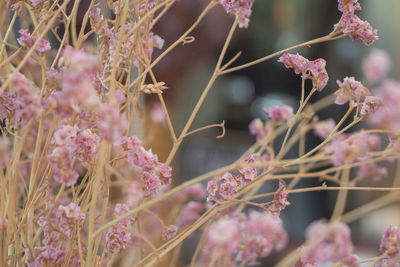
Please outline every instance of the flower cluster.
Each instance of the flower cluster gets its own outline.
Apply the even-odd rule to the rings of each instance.
[[[387,75],[390,69],[391,65],[391,60],[388,54],[383,50],[374,48],[368,56],[363,60],[362,65],[363,72],[366,80],[371,84],[375,84],[383,80]]]
[[[127,154],[128,162],[140,168],[141,172],[141,178],[145,185],[145,189],[148,195],[153,194],[160,190],[162,186],[169,185],[171,182],[171,167],[168,166],[158,161],[157,155],[153,154],[151,150],[147,150],[143,148],[140,140],[135,136],[130,137],[123,137],[121,143],[122,146],[126,154]]]
[[[55,180],[61,183],[64,183],[68,186],[74,185],[79,177],[78,173],[74,169],[74,162],[77,158],[84,166],[88,167],[96,156],[98,154],[99,136],[91,131],[90,129],[81,130],[76,126],[65,125],[56,131],[55,132],[52,141],[55,145],[55,147],[49,157],[49,162],[53,169],[53,176]]]
[[[17,40],[20,45],[28,48],[32,47],[37,40],[38,38],[35,36],[31,36],[28,30],[26,29],[20,29],[19,32],[20,36]],[[46,52],[47,51],[51,50],[51,47],[49,41],[42,39],[41,39],[35,48],[36,52],[40,53],[41,54]]]
[[[278,214],[288,205],[290,205],[290,203],[287,199],[287,197],[288,193],[287,193],[285,185],[280,180],[278,190],[275,192],[274,197],[274,198],[271,203],[269,203],[264,206],[265,208],[266,209],[272,212],[277,212]]]
[[[314,134],[322,139],[325,139],[332,133],[336,126],[336,121],[335,123],[334,119],[329,119],[327,120],[318,122],[315,126],[314,129]]]
[[[134,220],[132,217],[128,217],[109,229],[106,234],[106,246],[109,251],[116,252],[126,247],[132,239],[132,235],[128,229],[130,227]],[[116,218],[121,216],[127,213],[129,210],[128,205],[117,203],[114,209],[114,217]]]
[[[323,221],[316,221],[309,226],[306,230],[306,238],[309,244],[306,246],[299,249],[301,255],[299,260],[296,262],[295,267],[312,266],[319,266],[318,264],[333,262],[337,262],[345,264],[346,266],[357,267],[359,266],[359,261],[357,257],[352,254],[353,250],[353,245],[351,239],[351,234],[350,229],[347,225],[340,222],[331,225]]]
[[[361,7],[357,0],[338,0],[339,4],[338,9],[343,13],[341,17],[339,22],[334,26],[334,33],[342,32],[349,35],[353,40],[360,40],[366,45],[371,45],[374,41],[378,39],[377,30],[373,29],[370,24],[366,21],[361,20],[358,16],[353,13],[357,10],[361,10]]]
[[[34,267],[39,266],[47,266],[53,264],[60,265],[61,263],[67,255],[67,249],[78,250],[78,245],[76,242],[72,242],[70,248],[64,247],[66,243],[65,240],[74,240],[73,232],[76,227],[82,224],[86,217],[78,205],[74,203],[71,203],[65,206],[61,205],[48,216],[41,216],[37,222],[43,232],[44,236],[43,243],[46,246],[34,248],[33,255],[29,253],[29,249],[26,250],[27,257],[26,258],[26,263],[30,266]],[[77,254],[73,254],[69,260],[69,266],[80,266],[80,260]]]
[[[236,194],[238,189],[254,180],[257,175],[258,168],[245,166],[239,169],[239,174],[235,175],[228,172],[220,176],[217,176],[208,182],[207,189],[208,194],[207,201],[214,201],[218,202],[229,199]],[[243,160],[243,164],[249,164],[263,161],[265,159],[256,154],[253,154],[248,156]]]
[[[293,119],[294,115],[293,112],[293,108],[289,106],[285,105],[275,105],[277,106],[272,106],[274,107],[264,109],[264,111],[270,118],[278,123],[285,123],[289,122]]]
[[[381,253],[387,256],[387,259],[383,260],[381,264],[381,266],[396,266],[400,260],[400,233],[397,227],[395,226],[390,226],[389,228],[385,230],[382,236],[382,237],[379,249]]]
[[[343,82],[337,81],[339,88],[335,93],[336,97],[335,103],[341,105],[346,103],[349,101],[355,101],[359,107],[361,107],[360,111],[360,115],[364,118],[376,112],[383,104],[382,99],[378,96],[373,96],[369,95],[371,92],[358,81],[356,81],[354,77],[345,77]]]
[[[219,0],[219,1],[227,13],[233,16],[237,16],[238,18],[238,23],[240,28],[246,28],[248,27],[249,19],[251,15],[251,9],[253,4],[255,0]]]
[[[345,164],[349,164],[360,161],[365,161],[371,157],[368,153],[379,150],[381,146],[381,142],[379,136],[371,134],[366,134],[362,133],[348,134],[343,134],[334,139],[328,149],[333,155],[333,159],[332,159],[334,166],[340,166]],[[364,166],[361,166],[359,174],[362,175],[369,173],[370,174],[376,173],[370,170],[375,169],[377,174],[381,174],[374,180],[380,180],[381,175],[385,175],[386,171],[378,168],[376,164],[372,162]],[[365,171],[369,170],[369,172]]]
[[[257,141],[260,140],[266,136],[271,132],[271,126],[269,122],[264,122],[258,118],[255,119],[250,122],[249,127],[249,131],[252,135],[256,135]]]
[[[232,262],[247,262],[251,265],[257,264],[257,259],[266,257],[271,253],[273,249],[280,250],[287,244],[287,235],[283,228],[281,219],[277,216],[269,212],[258,212],[253,210],[247,215],[243,214],[235,215],[227,215],[212,223],[205,234],[206,240],[206,247],[214,257],[218,257],[222,255],[229,257]]]
[[[284,64],[286,68],[293,68],[296,74],[302,74],[302,79],[311,79],[313,83],[313,87],[318,91],[322,91],[327,84],[329,77],[326,70],[326,61],[321,58],[311,61],[305,58],[297,53],[298,54],[285,54],[280,57],[278,61]]]

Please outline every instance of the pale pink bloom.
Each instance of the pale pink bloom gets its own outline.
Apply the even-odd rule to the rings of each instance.
[[[29,80],[22,74],[18,74],[13,77],[12,83],[16,94],[15,106],[15,119],[19,122],[27,122],[31,119],[39,116],[43,109],[39,99],[40,91],[33,87],[33,82]]]
[[[290,121],[294,116],[293,112],[293,108],[289,106],[285,105],[276,105],[276,106],[269,108],[264,109],[264,111],[271,119],[276,121],[280,123],[285,123]]]
[[[284,209],[285,209],[286,206],[290,204],[290,203],[287,199],[287,193],[285,185],[280,181],[278,190],[275,192],[272,206],[271,207],[279,212]]]
[[[51,50],[51,48],[50,44],[48,40],[42,40],[44,39],[40,40],[38,44],[35,49],[36,49],[37,52],[41,53],[45,53],[47,51]]]
[[[338,80],[337,83],[339,87],[339,89],[335,92],[336,98],[335,103],[341,105],[346,103],[351,100],[352,100],[356,102],[360,102],[364,100],[366,96],[370,94],[370,91],[365,87],[358,81],[356,81],[354,77],[345,77],[343,81],[344,82],[342,82]]]
[[[361,10],[361,7],[357,0],[338,0],[338,7],[339,11],[340,11],[347,14],[348,13],[352,14],[357,10]]]
[[[338,24],[334,25],[334,32],[342,32],[345,34],[349,34],[353,40],[360,40],[366,45],[371,45],[374,41],[378,40],[377,30],[372,28],[368,22],[360,19],[357,15],[353,14],[343,14]]]
[[[374,84],[384,79],[387,75],[390,69],[391,65],[391,60],[387,52],[383,50],[374,48],[371,52],[367,57],[363,60],[362,65],[363,72],[366,79],[370,84]]]
[[[400,83],[396,81],[390,80],[385,80],[382,84],[376,91],[378,96],[381,98],[384,105],[377,110],[370,116],[367,117],[373,124],[386,129],[396,130],[400,129],[400,112],[395,112],[400,105]]]
[[[245,184],[246,184],[252,181],[256,178],[257,174],[257,170],[254,168],[248,167],[244,167],[239,170],[240,175],[239,179],[241,179],[241,182]]]
[[[219,187],[217,181],[217,177],[215,177],[209,181],[207,185],[207,190],[208,194],[207,201],[217,201],[218,199],[217,194]]]
[[[244,244],[240,248],[239,252],[236,257],[238,261],[246,261],[255,266],[258,258],[265,258],[271,253],[273,249],[280,250],[287,244],[287,235],[283,228],[281,219],[277,216],[269,212],[260,212],[252,210],[247,217],[242,217],[240,226],[241,238],[241,244]]]
[[[64,125],[63,127],[55,131],[52,142],[59,146],[63,146],[66,145],[71,146],[75,146],[74,142],[75,142],[79,129],[76,125],[72,126],[68,125]]]
[[[360,267],[361,265],[360,266],[361,262],[360,264],[361,259],[356,255],[352,255],[345,257],[342,262],[344,264],[348,267]]]
[[[149,36],[149,41],[151,46],[154,47],[159,48],[157,49],[162,49],[164,45],[164,39],[163,39],[159,36],[152,33],[150,33]]]
[[[340,262],[347,257],[352,256],[353,246],[351,238],[350,228],[345,224],[340,222],[330,225],[323,221],[318,221],[311,224],[306,230],[306,239],[310,241],[311,245],[304,247],[299,250],[301,257],[295,265],[297,267],[305,266],[307,264],[315,264],[333,262]]]
[[[64,49],[63,54],[64,61],[66,66],[70,69],[76,72],[81,74],[85,73],[91,75],[91,74],[95,74],[98,70],[99,66],[99,58],[95,55],[91,55],[86,53],[82,50],[78,50],[71,47],[68,47]]]
[[[100,138],[97,134],[93,133],[89,128],[78,133],[76,139],[77,151],[75,152],[78,158],[79,159],[83,162],[90,164],[90,163],[95,156],[97,156],[98,152],[98,147],[100,142]]]
[[[68,147],[56,147],[52,153],[49,157],[49,161],[50,165],[53,169],[53,177],[57,182],[64,183],[68,186],[74,185],[77,181],[79,177],[78,173],[73,170],[73,151]]]
[[[70,203],[70,204],[66,206],[61,205],[57,208],[62,211],[63,211],[65,217],[71,220],[79,221],[80,220],[85,220],[85,215],[81,210],[79,206],[75,203]]]
[[[313,82],[313,86],[315,87],[315,90],[319,91],[319,92],[323,90],[327,84],[329,77],[326,70],[326,62],[324,59],[320,58],[310,62],[309,70],[310,76]]]
[[[364,101],[361,105],[360,115],[364,117],[368,116],[376,112],[383,104],[383,102],[381,98],[377,96],[366,96],[365,100]]]
[[[238,22],[240,28],[248,28],[249,18],[251,15],[251,9],[254,2],[254,0],[219,0],[219,1],[227,13],[232,16],[237,16],[239,20],[239,24]]]
[[[170,225],[166,227],[165,226],[163,234],[165,239],[168,240],[176,236],[178,229],[178,227],[174,225]]]
[[[357,173],[357,176],[364,177],[371,177],[374,183],[375,182],[379,182],[383,177],[387,175],[387,173],[388,173],[386,168],[380,168],[377,164],[373,163],[369,163],[361,165]]]
[[[28,249],[25,250],[26,256],[25,264],[26,263],[28,267],[32,267],[55,266],[60,266],[64,263],[64,258],[69,254],[65,251],[54,248],[50,246],[46,246],[44,247],[35,247],[33,250],[33,255],[30,254],[30,250]]]
[[[284,64],[286,68],[293,68],[296,74],[304,74],[308,72],[310,65],[310,61],[297,53],[298,54],[292,54],[286,53],[281,56],[278,61]]]
[[[31,36],[28,30],[26,29],[21,29],[19,30],[20,36],[17,40],[20,45],[25,46],[28,48],[30,48],[36,42],[38,38],[35,36]],[[39,53],[43,53],[52,49],[51,48],[49,41],[43,39],[41,40],[40,40],[38,44],[35,48],[35,50]]]
[[[105,140],[113,143],[120,139],[128,128],[128,122],[126,118],[125,114],[120,114],[119,107],[111,104],[103,104],[100,106],[100,110],[97,117],[97,128],[98,126],[100,136]]]
[[[162,105],[159,103],[156,103],[153,107],[150,116],[153,122],[158,123],[164,123],[165,125],[165,114]]]
[[[311,79],[313,83],[314,88],[319,92],[323,90],[327,83],[329,79],[326,69],[326,62],[324,59],[320,58],[313,61],[310,61],[297,53],[298,54],[288,54],[288,53],[281,56],[278,61],[284,64],[288,68],[293,68],[296,74],[302,74],[302,79]]]
[[[124,229],[129,227],[132,223],[134,221],[133,217],[129,216],[129,217],[121,221],[109,229],[106,234],[106,245],[107,249],[113,252],[117,252],[122,249],[125,248],[132,239],[132,234],[128,231]],[[129,209],[127,205],[118,203],[114,209],[114,218],[119,217],[127,213]]]
[[[211,252],[217,256],[225,255],[230,256],[237,252],[240,244],[240,240],[239,221],[234,218],[224,217],[216,221],[211,224],[206,234],[206,246]]]
[[[322,139],[326,139],[333,131],[336,126],[334,119],[329,119],[327,120],[318,122],[314,128],[314,134]]]
[[[270,134],[271,128],[269,124],[270,123],[264,122],[266,123],[262,122],[259,118],[255,118],[257,119],[252,120],[250,124],[249,125],[249,130],[252,135],[256,135],[257,140],[261,140],[264,137],[268,135],[269,132]]]
[[[400,255],[400,233],[397,227],[398,226],[390,226],[389,228],[385,230],[382,236],[382,237],[379,249],[381,253],[386,253],[390,258],[394,258]]]
[[[144,171],[142,174],[142,178],[146,185],[146,189],[149,191],[155,191],[161,184],[161,183],[158,177],[152,173],[150,172]]]

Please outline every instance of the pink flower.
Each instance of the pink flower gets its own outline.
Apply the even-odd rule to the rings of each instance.
[[[25,254],[26,252],[26,258],[25,263],[26,263],[28,267],[39,267],[52,265],[53,266],[57,266],[57,265],[61,266],[63,263],[64,258],[69,254],[65,251],[54,248],[49,246],[44,246],[46,247],[35,247],[33,250],[33,254],[35,255],[31,255],[29,249],[26,249]]]
[[[240,244],[240,239],[239,222],[236,218],[223,217],[210,225],[206,234],[206,245],[209,250],[219,256],[223,255],[230,256],[237,252]]]
[[[240,227],[241,233],[241,244],[244,244],[237,255],[236,259],[239,261],[246,261],[253,265],[258,264],[257,259],[267,257],[272,251],[272,249],[280,250],[287,244],[287,235],[283,228],[281,219],[273,213],[267,212],[259,212],[252,210],[247,217],[244,216],[241,221]]]
[[[360,19],[357,15],[353,14],[343,14],[338,24],[334,25],[334,32],[342,32],[345,34],[349,34],[353,40],[360,40],[366,45],[371,45],[374,41],[378,40],[377,30],[372,28],[368,22]]]
[[[314,134],[322,139],[326,139],[333,131],[336,126],[334,119],[329,119],[327,120],[318,122],[314,128]]]
[[[271,129],[270,125],[267,123],[262,122],[259,118],[255,118],[249,125],[249,130],[252,135],[256,135],[257,140],[261,140],[263,137],[267,136]]]
[[[163,234],[165,239],[168,240],[176,236],[178,230],[177,226],[173,225],[168,225],[170,226],[165,227],[164,232]]]
[[[128,128],[128,122],[126,118],[125,114],[121,114],[118,107],[114,105],[110,104],[102,104],[99,111],[97,119],[97,128],[98,126],[100,136],[105,140],[113,143],[120,139]]]
[[[227,13],[232,16],[237,16],[239,19],[239,27],[242,28],[248,28],[249,18],[251,14],[251,9],[254,2],[254,0],[219,0],[219,1]]]
[[[326,62],[324,59],[320,58],[310,62],[309,70],[310,76],[313,82],[313,85],[318,92],[322,91],[325,87],[326,86],[329,79],[327,72],[325,68],[326,66]]]
[[[106,245],[107,249],[113,252],[118,252],[120,249],[125,248],[132,239],[132,234],[128,231],[124,229],[129,227],[132,223],[134,221],[133,217],[128,217],[109,229],[106,234]],[[129,209],[127,205],[118,203],[114,209],[114,217],[116,218],[121,216],[127,213]]]
[[[360,115],[364,117],[368,116],[376,112],[383,104],[382,100],[380,97],[376,96],[366,96],[365,100],[364,101],[361,105]]]
[[[365,97],[371,92],[366,88],[359,82],[354,79],[354,77],[346,77],[342,82],[338,80],[337,83],[339,87],[339,89],[335,92],[336,98],[335,103],[341,105],[351,100],[353,100],[357,102],[360,102],[365,99]]]
[[[350,234],[350,228],[346,225],[340,222],[330,225],[323,221],[318,221],[311,224],[306,230],[306,239],[311,241],[311,245],[300,248],[301,258],[295,265],[297,267],[304,266],[307,264],[315,264],[331,262],[340,262],[344,259],[352,255],[353,247]]]
[[[302,79],[311,79],[313,83],[314,88],[319,92],[323,90],[327,83],[329,78],[326,69],[326,62],[324,59],[320,58],[313,61],[310,61],[297,53],[296,55],[292,54],[285,54],[280,57],[278,61],[284,64],[288,68],[293,68],[296,74],[302,74]]]
[[[154,105],[152,110],[150,116],[153,122],[158,123],[164,123],[165,125],[165,114],[162,105],[159,103],[158,103]]]
[[[280,62],[284,64],[286,68],[293,68],[296,74],[304,74],[308,72],[310,64],[310,61],[297,53],[298,54],[292,54],[286,53],[279,58],[278,62]]]
[[[361,7],[357,0],[338,0],[338,7],[339,11],[340,11],[347,14],[355,14],[353,13],[357,10],[361,10]]]
[[[390,69],[391,65],[391,60],[389,56],[386,51],[379,49],[374,48],[371,52],[367,57],[363,60],[362,65],[363,72],[366,79],[370,84],[374,84],[384,79],[387,75]]]
[[[383,177],[387,175],[387,173],[388,173],[386,168],[379,168],[379,166],[374,163],[367,163],[362,165],[361,165],[357,173],[357,176],[364,177],[371,177],[374,183],[375,182],[379,182]]]
[[[85,215],[81,210],[79,206],[75,203],[70,203],[70,204],[66,206],[60,205],[58,208],[61,212],[62,210],[66,218],[77,221],[81,220],[85,220]]]
[[[387,253],[387,255],[391,258],[397,257],[400,253],[400,233],[397,227],[395,226],[390,226],[389,228],[384,231],[381,241],[379,249],[381,253]]]
[[[273,202],[272,208],[278,211],[279,212],[284,209],[285,209],[286,206],[290,204],[291,203],[287,201],[287,195],[288,195],[284,184],[280,181],[278,190],[275,192]]]
[[[61,129],[56,130],[53,137],[53,143],[54,143],[59,146],[63,146],[66,145],[71,146],[75,146],[74,142],[77,136],[79,129],[77,126],[64,125]]]
[[[278,105],[271,108],[268,108],[264,109],[264,111],[271,119],[276,121],[280,123],[285,123],[290,121],[294,116],[293,112],[293,108],[289,106],[285,105]]]
[[[400,113],[392,111],[397,110],[400,105],[400,83],[390,80],[385,80],[382,84],[377,90],[377,95],[381,98],[384,105],[377,110],[370,116],[367,117],[373,124],[382,128],[394,130],[400,129]]]
[[[19,32],[21,36],[17,39],[18,43],[23,46],[25,46],[29,48],[36,42],[38,38],[36,36],[32,37],[27,29],[20,29]],[[43,39],[41,40],[40,40],[38,44],[35,48],[35,50],[39,53],[43,53],[52,49],[51,48],[49,41]],[[35,0],[37,1],[39,0]]]

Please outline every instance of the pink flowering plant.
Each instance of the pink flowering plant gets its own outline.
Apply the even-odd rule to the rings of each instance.
[[[295,52],[299,48],[349,37],[370,47],[378,38],[376,29],[355,14],[362,8],[358,0],[338,0],[339,20],[325,36],[296,45],[241,65],[235,64],[241,53],[227,59],[227,52],[236,29],[249,27],[254,0],[211,0],[191,26],[173,42],[165,44],[162,36],[156,34],[154,27],[173,5],[180,5],[177,0],[92,1],[84,12],[81,28],[76,27],[80,1],[36,0],[1,0],[0,89],[0,241],[0,266],[183,266],[178,259],[183,242],[197,232],[201,236],[190,259],[190,266],[245,266],[257,265],[275,251],[282,251],[290,241],[281,217],[288,205],[296,207],[291,195],[315,191],[336,191],[337,195],[332,216],[312,223],[305,231],[305,243],[281,258],[277,266],[318,266],[324,264],[355,267],[365,263],[382,266],[400,266],[400,232],[394,224],[383,233],[380,245],[376,245],[376,257],[364,258],[357,256],[349,224],[367,215],[374,210],[399,201],[400,179],[399,173],[400,133],[400,83],[387,77],[392,62],[385,51],[375,49],[362,63],[364,77],[337,77],[337,91],[312,104],[310,98],[326,89],[329,78],[326,59],[318,58],[308,59]],[[249,123],[249,132],[256,137],[253,144],[240,158],[228,165],[180,183],[172,163],[184,140],[197,133],[216,127],[225,132],[225,123],[214,124],[193,130],[192,125],[216,80],[222,76],[268,60],[275,60],[298,75],[300,97],[298,109],[284,104],[265,108],[266,121],[258,117]],[[170,116],[170,109],[164,99],[171,85],[157,79],[156,65],[181,45],[195,41],[191,34],[213,9],[223,9],[233,20],[216,61],[215,70],[179,134]],[[170,137],[170,153],[164,159],[153,152],[154,135],[150,132],[140,139],[136,124],[137,119],[150,120],[168,129]],[[345,209],[350,191],[385,191],[386,195],[351,211]],[[348,109],[338,122],[333,119],[319,120],[316,114],[327,106],[344,106]],[[306,135],[310,132],[321,139],[318,145],[306,151]],[[311,187],[298,186],[301,179],[318,179],[322,185]],[[157,103],[149,107],[142,105],[141,97],[155,95]],[[396,166],[395,174],[391,174],[380,162],[387,162]],[[295,146],[299,147],[298,157],[288,157],[288,151]],[[261,193],[262,185],[272,181],[273,190]],[[374,183],[387,179],[393,186],[379,187]],[[50,35],[58,41],[56,46],[49,42]]]

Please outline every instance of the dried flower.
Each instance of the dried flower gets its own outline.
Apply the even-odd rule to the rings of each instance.
[[[386,51],[379,49],[374,48],[367,57],[363,60],[362,65],[363,72],[366,79],[370,84],[375,84],[380,81],[384,79],[387,75],[390,69],[391,65],[391,60],[389,56]]]
[[[276,121],[280,123],[286,123],[290,121],[294,116],[293,112],[293,108],[289,106],[285,105],[278,105],[273,107],[264,109],[264,111],[271,119]]]
[[[358,81],[356,81],[354,77],[345,77],[343,81],[344,82],[342,82],[338,80],[337,83],[339,87],[339,89],[335,92],[336,98],[335,103],[341,105],[346,103],[351,100],[356,101],[354,102],[359,102],[363,101],[368,94],[370,94],[370,91],[366,88]]]

